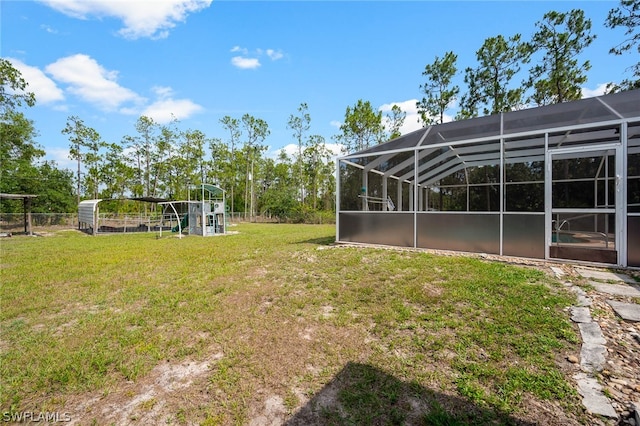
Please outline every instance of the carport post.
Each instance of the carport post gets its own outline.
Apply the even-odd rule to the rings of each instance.
[[[27,234],[31,236],[33,235],[32,230],[32,225],[31,206],[31,202],[30,198],[26,197],[23,200],[24,216],[25,230],[25,234]]]

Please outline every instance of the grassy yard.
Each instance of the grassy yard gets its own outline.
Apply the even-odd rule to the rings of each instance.
[[[567,377],[565,355],[578,352],[578,337],[563,309],[574,302],[564,289],[542,271],[463,257],[440,257],[422,252],[333,247],[334,226],[252,224],[233,227],[239,234],[208,238],[136,234],[90,237],[71,230],[42,238],[18,237],[1,241],[0,339],[0,409],[4,412],[65,412],[78,424],[166,423],[173,424],[266,424],[272,421],[286,421],[290,424],[534,424],[563,424],[582,420],[579,398]]]

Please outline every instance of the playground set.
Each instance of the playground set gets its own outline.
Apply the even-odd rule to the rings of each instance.
[[[199,194],[196,196],[196,200],[191,201],[191,187],[189,193],[189,199],[185,201],[168,201],[157,203],[164,207],[162,217],[171,217],[181,218],[176,225],[171,227],[171,232],[176,232],[181,236],[186,229],[187,234],[192,235],[210,236],[224,234],[226,229],[226,211],[224,193],[222,189],[216,186],[208,184],[201,184],[197,189]],[[159,231],[162,236],[162,226]]]
[[[99,210],[99,203],[109,200],[97,199],[81,201],[78,210],[79,229],[93,235],[111,233],[144,232],[158,232],[161,237],[163,232],[176,233],[180,237],[185,234],[190,235],[208,236],[225,235],[227,227],[227,220],[225,196],[225,191],[217,186],[211,184],[189,185],[188,200],[170,200],[150,197],[128,198],[129,201],[155,204],[159,207],[152,214],[142,213],[135,215],[122,215],[102,214]]]

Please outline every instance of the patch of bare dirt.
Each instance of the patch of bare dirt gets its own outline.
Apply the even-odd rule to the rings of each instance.
[[[287,415],[287,410],[281,397],[277,395],[270,395],[264,402],[262,410],[254,414],[248,424],[250,426],[279,426],[283,424]]]
[[[223,358],[222,352],[215,352],[205,360],[200,362],[183,362],[176,364],[165,362],[158,365],[139,381],[122,383],[104,393],[89,395],[79,395],[75,398],[68,398],[63,410],[71,415],[70,425],[91,424],[115,424],[120,425],[139,424],[168,424],[175,423],[181,412],[194,408],[208,399],[204,392],[206,380],[212,364]]]

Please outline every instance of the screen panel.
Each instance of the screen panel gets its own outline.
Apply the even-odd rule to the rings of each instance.
[[[339,215],[339,237],[341,242],[351,242],[387,245],[403,247],[413,247],[413,219],[414,215],[412,213],[372,212],[341,212]]]
[[[417,224],[417,246],[423,248],[485,253],[499,254],[500,223],[498,214],[471,214],[437,213],[418,213]]]
[[[627,221],[627,234],[628,244],[627,248],[628,260],[628,266],[640,267],[640,216],[628,216]]]
[[[503,223],[504,227],[503,234],[503,254],[513,256],[544,259],[545,255],[545,218],[544,214],[505,214],[503,218]]]

